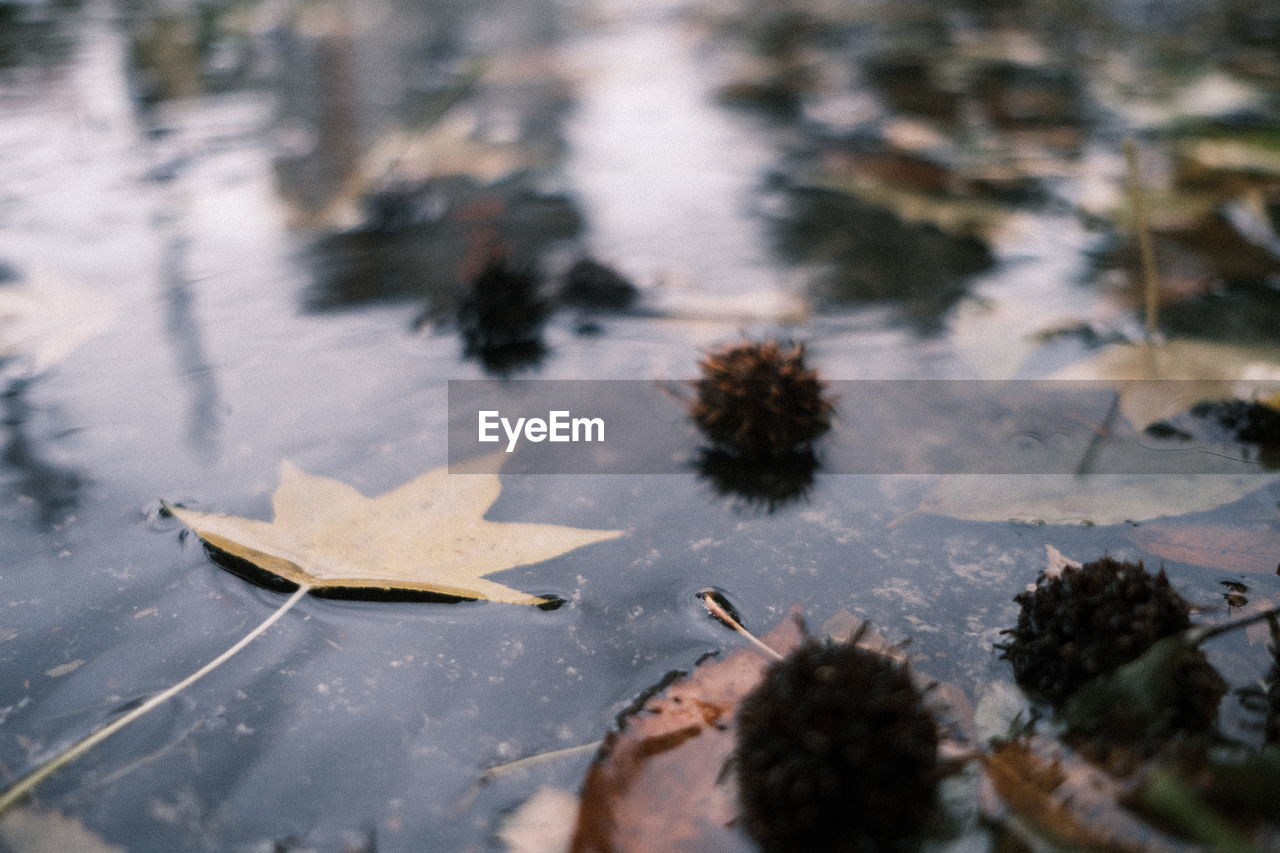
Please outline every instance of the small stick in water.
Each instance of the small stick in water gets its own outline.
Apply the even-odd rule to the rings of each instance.
[[[719,621],[745,637],[758,649],[775,659],[781,660],[783,656],[763,642],[745,628],[730,612],[722,601],[722,596],[716,590],[708,588],[701,591],[697,594],[710,614]]]
[[[143,703],[74,743],[0,792],[0,814],[23,798],[43,780],[113,734],[170,699],[216,669],[244,648],[273,625],[306,595],[311,587],[304,583],[266,619],[224,652],[182,680],[152,697]]]

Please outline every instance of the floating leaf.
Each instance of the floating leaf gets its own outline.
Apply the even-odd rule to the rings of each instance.
[[[758,647],[737,649],[720,659],[703,662],[692,675],[682,675],[661,693],[649,698],[627,717],[623,727],[607,736],[585,779],[572,853],[625,853],[636,850],[749,852],[758,848],[739,825],[736,778],[729,763],[735,744],[735,717],[739,702],[758,684],[770,662],[800,645],[806,633],[795,614],[760,639],[752,638]],[[912,678],[930,684],[928,703],[949,736],[938,745],[942,758],[956,757],[974,732],[973,711],[963,693],[951,686],[932,682],[916,673]],[[860,619],[842,610],[824,624],[820,633],[838,642],[856,642],[861,648],[900,659],[902,651]],[[703,598],[708,605],[718,604],[714,598]],[[738,625],[731,615],[726,624]]]
[[[1270,527],[1245,527],[1226,524],[1173,525],[1156,523],[1135,528],[1130,533],[1131,540],[1142,549],[1165,559],[1229,571],[1272,575],[1280,572],[1280,531]]]
[[[1106,525],[1207,510],[1239,499],[1275,481],[1266,475],[1128,475],[1114,474],[1078,476],[1063,474],[1059,475],[963,476],[942,477],[922,501],[917,511],[974,521],[1017,521],[1054,524],[1083,523]]]
[[[273,497],[274,521],[266,522],[169,506],[170,511],[213,547],[290,583],[337,593],[393,591],[522,604],[542,604],[546,601],[486,579],[482,576],[512,567],[544,561],[593,543],[618,537],[622,531],[586,530],[543,524],[492,522],[482,518],[501,492],[500,478],[495,472],[450,474],[448,467],[436,468],[377,498],[368,498],[342,482],[305,473],[287,461],[281,465],[280,484]]]
[[[0,813],[14,805],[51,774],[221,666],[292,609],[307,592],[318,589],[333,592],[394,591],[535,605],[546,601],[481,578],[486,573],[551,558],[587,544],[616,537],[621,531],[591,531],[548,525],[488,522],[482,517],[502,491],[495,468],[497,457],[484,457],[464,467],[465,473],[451,475],[446,467],[437,468],[378,498],[369,499],[342,482],[306,474],[287,462],[282,465],[281,483],[273,498],[276,519],[270,523],[165,506],[213,547],[297,587],[292,596],[234,645],[190,675],[84,737],[0,791]],[[53,677],[66,666],[49,671]]]
[[[1047,566],[1044,572],[1045,577],[1050,578],[1061,577],[1062,573],[1068,568],[1079,570],[1083,567],[1083,563],[1068,557],[1052,545],[1046,544]]]
[[[755,649],[745,648],[699,666],[694,673],[675,682],[661,694],[651,698],[627,719],[625,727],[608,735],[586,777],[572,850],[577,853],[626,853],[630,851],[748,851],[754,849],[746,834],[732,825],[737,812],[733,775],[722,772],[733,748],[733,719],[737,704],[755,685],[772,659]],[[789,618],[762,638],[771,649],[784,654],[803,640],[797,621]]]

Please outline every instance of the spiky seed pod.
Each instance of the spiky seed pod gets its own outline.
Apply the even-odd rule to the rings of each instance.
[[[734,759],[745,826],[766,853],[803,850],[818,853],[842,853],[878,849],[915,834],[936,807],[940,771],[937,726],[926,708],[905,664],[850,643],[809,640],[767,670],[760,683],[739,703]]]
[[[803,344],[782,346],[776,339],[758,343],[745,343],[713,350],[700,364],[701,378],[695,382],[697,396],[690,409],[691,416],[706,436],[718,447],[746,457],[760,458],[778,456],[806,447],[830,429],[833,407],[824,395],[825,385],[816,372],[805,365]]]
[[[1014,598],[1021,608],[1016,626],[1004,632],[1012,638],[1002,646],[1002,657],[1011,662],[1017,682],[1029,693],[1060,707],[1082,684],[1138,657],[1159,639],[1189,627],[1189,605],[1171,586],[1163,571],[1151,576],[1140,563],[1122,562],[1106,557],[1077,568],[1068,567],[1055,577],[1040,575],[1034,588],[1021,593]]]

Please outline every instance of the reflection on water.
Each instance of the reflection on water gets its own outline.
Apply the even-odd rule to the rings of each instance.
[[[718,448],[703,448],[697,457],[696,466],[699,476],[711,484],[717,494],[733,499],[739,507],[749,510],[758,510],[771,514],[790,504],[801,502],[808,496],[813,486],[815,475],[820,466],[816,454],[808,448],[776,456],[745,459]]]
[[[361,93],[358,85],[356,47],[352,20],[345,4],[324,3],[300,7],[292,20],[277,33],[281,69],[277,85],[281,95],[279,119],[282,149],[275,161],[282,196],[301,212],[300,216],[325,221],[331,208],[359,177],[361,149],[359,115]]]
[[[21,68],[34,69],[66,59],[75,46],[74,28],[67,26],[68,15],[80,8],[79,0],[64,0],[54,3],[38,3],[7,0],[0,2],[0,74]]]
[[[171,233],[166,237],[163,249],[161,277],[160,282],[166,307],[166,330],[178,364],[179,373],[187,380],[191,396],[187,420],[188,435],[193,446],[208,458],[215,458],[219,450],[219,437],[222,418],[222,406],[213,368],[209,363],[203,340],[203,328],[194,315],[194,299],[184,265],[188,239],[178,233]]]
[[[0,453],[0,462],[10,470],[0,480],[0,484],[15,503],[34,504],[41,528],[50,528],[65,521],[77,505],[83,477],[75,469],[49,459],[46,451],[41,449],[42,439],[33,438],[31,433],[40,419],[39,414],[27,398],[34,379],[12,379],[0,393],[0,412],[4,413],[0,424],[4,431],[4,445]],[[4,368],[4,361],[0,359],[0,368]]]
[[[534,264],[559,242],[572,239],[581,229],[581,220],[570,198],[538,191],[528,177],[515,176],[494,184],[483,184],[468,176],[447,176],[411,188],[398,188],[394,198],[379,194],[368,225],[319,237],[308,254],[315,280],[304,296],[307,310],[322,311],[358,307],[372,303],[409,300],[423,303],[430,317],[449,317],[467,280],[475,275],[495,241],[519,263]]]
[[[968,278],[992,266],[992,253],[978,237],[950,235],[933,224],[905,222],[889,209],[862,202],[850,195],[817,189],[794,188],[787,195],[788,207],[775,226],[776,243],[780,254],[797,262],[821,264],[828,270],[811,284],[819,297],[834,303],[889,301],[900,304],[906,315],[922,329],[936,332],[947,309],[965,295]]]
[[[263,83],[262,46],[255,41],[251,6],[216,0],[202,0],[188,4],[163,3],[152,0],[131,0],[119,4],[128,35],[129,70],[132,95],[145,109],[169,101],[231,91]]]
[[[469,287],[458,308],[457,319],[464,343],[464,355],[478,360],[488,373],[501,376],[539,366],[547,351],[542,336],[550,305],[543,294],[538,276],[529,266],[515,266],[499,244],[483,250],[489,252],[481,268],[471,276]]]

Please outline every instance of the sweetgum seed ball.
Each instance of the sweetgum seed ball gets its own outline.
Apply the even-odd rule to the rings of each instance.
[[[832,406],[824,396],[825,386],[816,372],[805,365],[803,345],[783,345],[773,340],[760,343],[745,343],[712,351],[700,364],[701,378],[695,382],[697,396],[691,407],[691,416],[703,432],[716,446],[746,457],[775,457],[806,447],[830,429]]]
[[[1142,563],[1122,562],[1106,557],[1078,568],[1068,567],[1055,577],[1039,576],[1035,587],[1014,597],[1021,608],[1016,626],[1006,631],[1011,639],[1002,646],[1002,656],[1012,664],[1016,680],[1028,693],[1060,707],[1083,683],[1139,657],[1158,640],[1189,627],[1189,605],[1172,587],[1162,570],[1154,576],[1145,571]]]
[[[905,665],[852,644],[808,641],[768,669],[760,682],[739,705],[734,759],[741,807],[748,830],[766,853],[789,851],[836,853],[892,848],[893,844],[914,834],[935,809],[939,782],[938,731]]]

